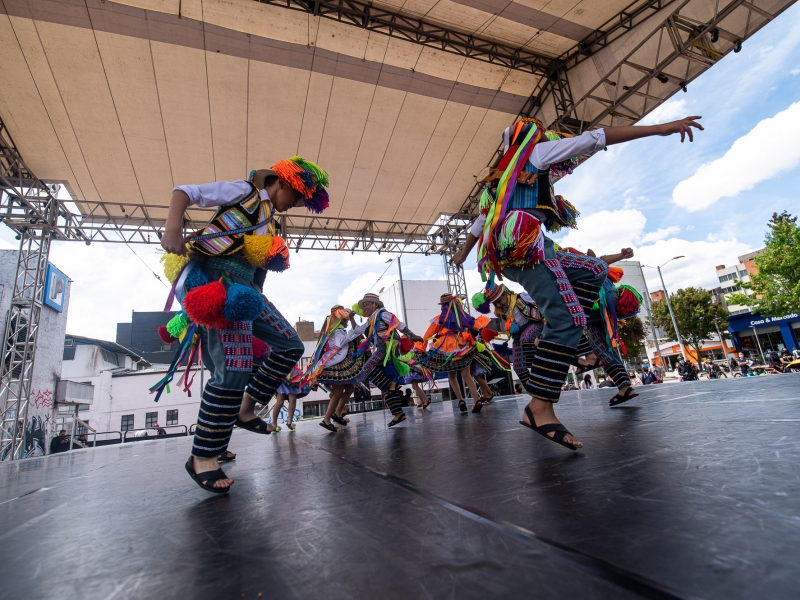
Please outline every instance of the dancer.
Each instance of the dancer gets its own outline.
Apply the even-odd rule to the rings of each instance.
[[[357,328],[353,315],[353,311],[337,304],[331,310],[323,325],[314,355],[307,371],[306,379],[314,385],[318,383],[325,385],[330,391],[328,407],[320,425],[330,431],[337,431],[331,421],[345,427],[349,421],[344,418],[347,401],[354,391],[356,381],[363,368],[366,354],[357,352],[358,342],[362,337],[365,327]],[[346,325],[349,321],[352,330],[347,331]]]
[[[577,348],[576,355],[586,357],[578,360],[578,375],[601,366],[618,389],[617,394],[608,401],[610,406],[616,406],[638,396],[631,386],[631,380],[617,352],[618,348],[622,345],[618,335],[617,321],[632,317],[639,312],[641,298],[636,290],[629,286],[623,285],[618,288],[613,285],[620,281],[625,272],[620,268],[610,266],[616,262],[633,257],[634,253],[631,248],[623,248],[619,253],[601,256],[600,260],[609,266],[607,279],[603,284],[596,308],[587,313],[586,331]],[[562,265],[570,264],[584,256],[595,257],[595,253],[590,249],[585,255],[574,248],[558,249],[557,254]]]
[[[177,186],[173,191],[161,245],[169,253],[164,258],[166,274],[173,283],[173,293],[178,295],[185,312],[180,315],[187,325],[182,333],[182,354],[194,344],[195,333],[200,326],[207,328],[208,344],[203,353],[211,356],[215,365],[214,374],[203,391],[192,451],[185,468],[193,480],[204,489],[216,493],[227,493],[234,482],[220,469],[217,457],[225,453],[234,425],[261,434],[269,433],[268,425],[253,412],[256,402],[266,404],[302,355],[304,347],[297,334],[273,304],[259,293],[255,277],[257,269],[281,271],[288,268],[288,248],[276,232],[274,214],[301,205],[318,214],[328,207],[327,174],[316,165],[299,157],[278,162],[271,168],[251,172],[248,180]],[[217,207],[214,219],[202,230],[184,240],[181,227],[188,206]],[[253,370],[253,335],[266,343],[271,350],[258,368]]]
[[[526,293],[516,294],[505,286],[492,283],[483,291],[473,295],[472,302],[475,309],[484,314],[488,313],[490,304],[494,307],[494,314],[502,320],[513,341],[512,363],[515,372],[523,385],[527,384],[531,376],[530,370],[538,341],[544,327],[544,319],[538,309],[534,300]]]
[[[464,246],[451,260],[461,266],[479,239],[478,265],[484,277],[505,277],[520,284],[535,301],[546,322],[531,368],[531,376],[526,387],[532,398],[520,423],[572,450],[582,447],[582,443],[561,424],[554,411],[554,403],[560,399],[561,385],[572,363],[588,313],[597,299],[609,267],[600,261],[587,256],[566,266],[560,263],[551,240],[543,234],[542,226],[554,233],[564,227],[575,227],[578,213],[570,203],[553,193],[550,178],[570,174],[581,156],[588,155],[611,145],[649,136],[679,134],[693,139],[692,128],[703,129],[695,120],[701,117],[689,117],[682,120],[660,125],[615,127],[585,132],[574,138],[546,130],[536,119],[524,119],[505,130],[503,140],[505,152],[496,169],[481,173],[479,180],[489,185],[480,198],[481,215],[473,225]]]
[[[447,373],[451,391],[455,393],[460,411],[464,412],[468,411],[456,374],[460,372],[473,398],[472,413],[478,413],[482,410],[483,396],[479,394],[471,370],[472,365],[476,360],[487,361],[486,357],[478,357],[477,340],[478,331],[488,324],[487,317],[481,317],[477,320],[470,316],[464,309],[459,298],[447,293],[441,296],[439,303],[441,307],[440,315],[434,319],[423,337],[430,342],[425,356],[418,361],[426,368],[436,373]],[[491,362],[483,365],[486,370],[491,369]]]
[[[360,313],[368,319],[359,329],[365,333],[367,340],[361,344],[357,354],[371,350],[371,354],[365,363],[360,374],[356,379],[356,383],[370,382],[380,389],[385,403],[393,416],[387,427],[392,427],[406,420],[401,404],[402,393],[398,389],[398,380],[402,381],[398,368],[409,368],[399,358],[399,347],[403,341],[399,339],[398,332],[402,333],[411,340],[419,342],[423,339],[413,333],[393,314],[385,310],[383,303],[376,294],[368,293],[353,307],[354,312]],[[411,344],[402,354],[410,353]]]
[[[288,410],[286,422],[286,427],[291,431],[296,431],[296,426],[293,422],[295,414],[297,400],[307,395],[307,391],[304,392],[304,387],[301,381],[302,375],[301,371],[295,366],[287,377],[278,388],[275,395],[276,401],[272,411],[271,424],[268,425],[269,430],[275,432],[281,432],[281,427],[277,424],[281,410],[288,399]]]

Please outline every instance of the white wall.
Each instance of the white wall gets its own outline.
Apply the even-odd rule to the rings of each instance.
[[[31,396],[26,424],[28,443],[26,449],[26,456],[42,455],[42,450],[48,447],[55,426],[54,409],[54,400],[57,381],[60,377],[63,352],[63,344],[66,328],[72,281],[68,279],[65,294],[63,312],[58,312],[45,304],[42,308],[40,326],[37,337],[37,343],[31,390]],[[4,331],[13,292],[18,252],[14,250],[1,250],[0,255],[0,285],[2,289],[0,296],[0,331]]]
[[[404,289],[409,328],[418,335],[424,334],[433,318],[438,316],[440,311],[439,302],[441,295],[448,292],[447,280],[404,280]],[[380,297],[386,309],[395,314],[399,319],[404,320],[402,306],[402,300],[399,280],[381,293]]]

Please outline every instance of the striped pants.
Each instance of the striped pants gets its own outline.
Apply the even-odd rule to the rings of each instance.
[[[212,377],[203,391],[191,455],[200,458],[212,458],[220,455],[226,451],[245,391],[259,403],[267,404],[295,365],[303,356],[304,347],[295,331],[271,303],[267,302],[267,307],[261,317],[252,323],[252,336],[260,339],[268,345],[269,352],[259,365],[242,366],[242,356],[253,355],[247,352],[247,336],[236,337],[236,354],[232,355],[231,341],[233,334],[211,328],[203,335],[204,353],[204,365],[212,371]]]
[[[533,298],[546,321],[537,349],[530,366],[530,378],[523,386],[534,398],[556,403],[560,397],[561,389],[570,367],[574,363],[577,347],[583,334],[583,326],[576,325],[575,307],[568,307],[564,297],[565,288],[571,287],[584,315],[589,315],[608,273],[608,266],[601,260],[587,256],[556,252],[551,239],[545,237],[545,257],[549,262],[557,258],[561,261],[562,279],[558,278],[546,264],[538,264],[528,268],[510,267],[503,269],[503,276],[522,285],[526,292]],[[568,280],[569,286],[563,280],[563,276]]]

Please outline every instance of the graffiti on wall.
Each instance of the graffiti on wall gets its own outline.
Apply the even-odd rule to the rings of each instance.
[[[52,390],[32,390],[30,396],[30,405],[36,408],[51,408],[53,404]]]
[[[25,439],[24,457],[38,456],[42,456],[46,454],[46,422],[40,417],[36,416],[28,419],[26,426]]]

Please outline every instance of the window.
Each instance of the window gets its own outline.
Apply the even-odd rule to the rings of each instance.
[[[78,435],[82,435],[87,433],[87,430],[85,426],[79,422],[79,423],[76,424],[76,434]],[[84,422],[88,425],[90,423],[87,421]]]
[[[101,355],[104,361],[104,362],[115,365],[115,366],[119,366],[118,358],[117,355],[105,349],[101,349]]]
[[[121,431],[126,431],[134,429],[134,415],[123,415],[121,419]]]
[[[741,277],[745,277],[747,275],[747,271],[746,270],[743,270],[739,271],[739,276]]]
[[[166,417],[166,426],[174,425],[178,425],[178,409],[173,410],[167,410]]]
[[[158,412],[147,412],[146,415],[146,419],[145,428],[151,428],[158,423]]]
[[[67,347],[66,345],[63,350],[63,357],[62,357],[64,361],[69,361],[74,360],[76,352],[75,346]]]
[[[162,344],[161,346],[161,350],[165,352],[167,352],[171,350],[172,348],[172,344]]]

